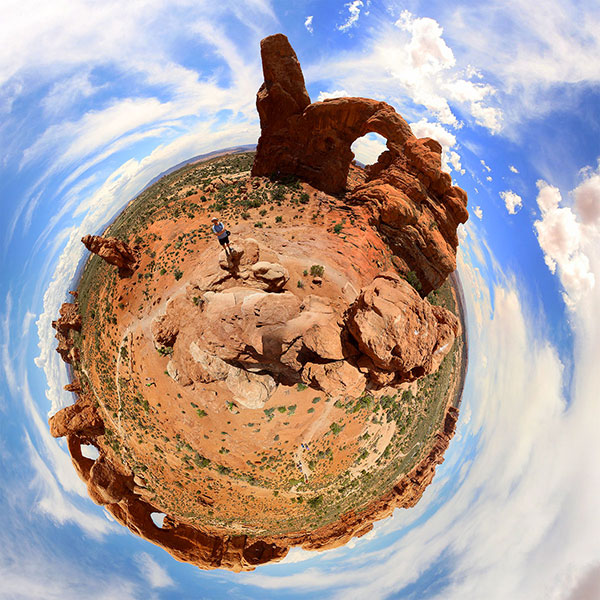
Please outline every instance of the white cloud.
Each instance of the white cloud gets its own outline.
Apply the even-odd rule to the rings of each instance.
[[[312,15],[308,16],[307,16],[304,22],[304,24],[307,30],[312,34],[314,33],[313,24],[313,16]]]
[[[600,227],[600,160],[598,166],[595,172],[589,167],[582,171],[583,181],[574,189],[575,206],[581,221],[585,225]]]
[[[87,98],[97,92],[99,88],[93,85],[90,80],[90,72],[78,73],[65,79],[63,79],[53,85],[49,93],[43,99],[41,103],[42,107],[47,115],[53,117],[64,113],[74,105],[78,101],[83,98]]]
[[[473,213],[481,220],[483,216],[483,212],[480,206],[476,206],[473,210]]]
[[[349,15],[346,20],[343,24],[337,27],[337,29],[343,32],[347,31],[356,24],[358,20],[360,15],[361,9],[364,5],[362,0],[353,0],[353,1],[344,5],[348,9]]]
[[[460,41],[464,60],[474,64],[487,75],[491,74],[502,97],[505,119],[511,127],[532,116],[542,116],[557,108],[565,110],[565,104],[570,101],[569,94],[563,93],[562,84],[594,84],[600,81],[600,72],[591,57],[600,55],[600,13],[594,3],[581,3],[576,0],[546,0],[541,11],[539,5],[526,0],[492,1],[465,7],[450,2],[440,18],[451,39]]]
[[[491,172],[491,168],[486,164],[485,160],[481,159],[480,162],[484,168],[487,172]]]
[[[509,190],[499,192],[500,196],[504,202],[507,210],[509,214],[513,215],[517,213],[522,206],[522,199],[519,195],[514,192]],[[491,181],[491,177],[487,179]]]
[[[490,182],[494,179],[490,176],[487,176],[486,179],[489,183]]]
[[[347,90],[336,90],[329,92],[324,91],[320,91],[317,100],[320,102],[327,99],[334,98],[346,97],[350,95],[345,91]]]
[[[557,273],[565,290],[564,298],[568,305],[572,308],[594,289],[596,277],[592,269],[591,260],[600,245],[599,232],[600,219],[596,207],[600,200],[600,187],[598,187],[597,173],[584,170],[584,179],[574,191],[576,202],[574,208],[563,206],[562,195],[558,189],[541,180],[537,182],[539,192],[537,202],[542,217],[534,223],[539,244],[544,254],[545,262],[552,273]]]
[[[514,173],[519,173],[518,169],[515,166],[511,165],[510,164],[509,169],[510,171]]]
[[[166,569],[160,565],[147,553],[143,552],[136,555],[135,559],[143,576],[152,588],[161,588],[174,586],[174,582],[169,575]]]
[[[334,85],[347,90],[351,95],[380,98],[398,106],[409,105],[407,97],[415,104],[424,106],[434,118],[443,124],[459,128],[462,123],[452,109],[450,103],[458,105],[465,115],[473,118],[474,122],[494,133],[500,131],[502,118],[500,110],[489,103],[494,94],[494,88],[490,85],[471,81],[465,77],[465,72],[457,66],[454,53],[443,38],[443,29],[435,19],[417,17],[405,10],[394,24],[380,23],[378,28],[370,33],[365,46],[306,67],[305,74],[308,81],[334,78]],[[408,109],[414,112],[414,105]]]

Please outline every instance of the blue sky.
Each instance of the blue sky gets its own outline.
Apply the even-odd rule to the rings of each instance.
[[[378,2],[374,0],[285,2],[172,1],[102,2],[24,0],[4,6],[0,30],[0,194],[4,217],[0,223],[0,509],[3,515],[0,543],[0,598],[283,598],[547,598],[583,600],[600,596],[599,448],[597,443],[600,273],[600,12],[597,2],[547,0],[541,5],[524,0],[476,2]],[[46,417],[72,401],[50,328],[85,252],[79,237],[99,230],[154,176],[191,156],[237,144],[256,143],[259,130],[254,98],[261,81],[259,39],[275,32],[286,33],[299,56],[312,100],[346,94],[387,100],[408,120],[417,136],[433,136],[443,144],[445,166],[469,196],[470,220],[462,230],[458,264],[468,304],[470,365],[458,430],[434,481],[419,504],[377,524],[373,532],[343,548],[319,554],[293,550],[283,563],[261,567],[252,573],[205,572],[177,562],[161,550],[129,534],[89,500],[70,463],[64,444],[49,437]],[[373,134],[354,143],[359,160],[373,163],[383,145]]]

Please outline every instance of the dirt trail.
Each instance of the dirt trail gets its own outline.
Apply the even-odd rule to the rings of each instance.
[[[166,309],[166,305],[169,300],[185,292],[185,286],[179,286],[179,289],[175,291],[173,295],[167,297],[161,302],[148,314],[144,317],[140,319],[130,313],[134,320],[126,328],[123,332],[119,346],[117,350],[117,359],[115,373],[115,383],[117,392],[118,404],[117,412],[118,418],[118,429],[120,437],[124,439],[121,421],[122,406],[120,377],[120,373],[122,358],[121,350],[124,345],[125,338],[127,338],[129,346],[128,354],[129,364],[129,372],[131,373],[132,369],[133,339],[135,330],[139,330],[140,336],[148,340],[152,340],[151,326],[153,321],[159,314],[163,314]]]
[[[329,422],[328,417],[334,405],[335,399],[332,398],[318,419],[314,420],[306,431],[294,453],[294,461],[297,465],[300,464],[302,473],[306,480],[312,473],[304,458],[304,450],[301,444],[308,444],[312,441],[314,436],[318,429],[322,426],[323,422],[327,423]]]

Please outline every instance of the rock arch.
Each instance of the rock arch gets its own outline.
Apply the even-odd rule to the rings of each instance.
[[[332,194],[344,194],[353,154],[350,147],[356,139],[371,132],[377,133],[387,140],[387,149],[367,171],[364,183],[353,190],[349,202],[364,206],[370,211],[372,223],[387,240],[398,260],[397,267],[400,272],[414,272],[420,281],[423,296],[437,288],[456,267],[457,227],[468,219],[466,194],[463,190],[452,185],[450,175],[441,170],[442,145],[430,138],[416,138],[403,118],[387,103],[366,98],[346,97],[310,103],[299,62],[285,35],[277,34],[261,40],[264,81],[257,94],[257,108],[260,117],[261,133],[252,170],[253,176],[296,175],[320,190]]]

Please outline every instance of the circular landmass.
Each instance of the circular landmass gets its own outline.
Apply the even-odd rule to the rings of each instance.
[[[414,273],[398,272],[396,256],[370,221],[371,213],[292,178],[281,181],[249,176],[254,153],[224,155],[188,165],[156,182],[131,203],[101,237],[87,236],[83,241],[92,252],[77,289],[77,305],[65,304],[56,328],[66,334],[61,353],[74,367],[72,390],[79,393],[79,401],[52,418],[53,435],[67,435],[73,459],[93,498],[137,533],[165,547],[177,557],[205,567],[243,569],[284,556],[291,545],[313,548],[333,547],[369,530],[373,521],[389,514],[395,506],[412,506],[420,497],[453,434],[465,355],[457,316],[456,292],[449,282],[422,299]],[[216,214],[231,232],[231,255],[224,253],[210,227],[210,217]],[[82,455],[81,444],[92,443],[101,456],[94,461]],[[361,185],[365,171],[353,166],[348,186]],[[153,513],[166,515],[161,525]]]

